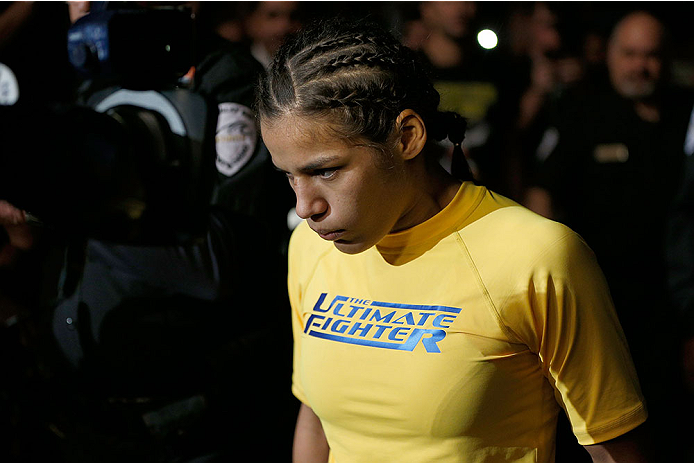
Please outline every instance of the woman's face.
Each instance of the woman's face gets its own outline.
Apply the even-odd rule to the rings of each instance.
[[[296,212],[302,218],[307,220],[309,226],[324,239],[332,241],[339,250],[348,254],[354,254],[364,251],[377,243],[389,232],[407,228],[408,204],[412,204],[415,193],[407,178],[404,162],[394,153],[383,153],[371,147],[350,145],[340,138],[330,139],[327,135],[323,124],[291,116],[284,116],[279,119],[261,123],[263,139],[270,152],[274,165],[285,173],[296,195]]]

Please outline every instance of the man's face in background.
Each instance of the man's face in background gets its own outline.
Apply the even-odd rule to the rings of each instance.
[[[607,56],[607,64],[611,82],[616,91],[625,98],[634,99],[640,99],[647,98],[653,95],[660,84],[663,76],[663,62],[662,55],[663,29],[661,24],[654,18],[644,13],[636,13],[623,20],[616,28],[608,45]]]

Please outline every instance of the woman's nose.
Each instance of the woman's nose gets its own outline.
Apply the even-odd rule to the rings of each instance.
[[[294,190],[297,199],[296,204],[296,214],[303,219],[314,218],[314,220],[319,218],[328,210],[328,202],[309,185],[303,184],[294,184]]]

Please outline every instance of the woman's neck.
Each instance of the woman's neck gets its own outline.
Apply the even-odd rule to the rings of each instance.
[[[439,164],[423,168],[412,178],[413,184],[418,185],[413,190],[413,196],[409,207],[396,224],[391,232],[398,232],[419,225],[437,214],[447,206],[456,195],[460,187],[461,183],[445,171]]]

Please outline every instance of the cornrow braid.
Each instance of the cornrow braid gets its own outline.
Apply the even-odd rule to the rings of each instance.
[[[463,138],[465,126],[458,123],[462,117],[438,111],[440,97],[428,76],[428,71],[412,51],[377,25],[363,21],[352,22],[333,18],[308,25],[286,41],[277,52],[266,74],[259,84],[257,106],[259,118],[269,120],[288,114],[306,117],[330,117],[344,138],[365,140],[384,149],[394,130],[397,117],[405,109],[412,109],[421,116],[433,139],[442,140],[448,137],[452,141]]]
[[[310,97],[311,101],[306,103],[311,107],[321,108],[322,107],[333,109],[343,107],[366,107],[370,106],[377,107],[385,107],[392,102],[386,98],[369,98],[362,95],[359,91],[346,89],[338,89],[334,95],[326,96],[318,94]],[[339,90],[345,90],[344,94]]]
[[[370,45],[386,52],[393,53],[397,51],[393,44],[383,42],[372,36],[352,28],[348,33],[343,36],[338,37],[334,39],[329,39],[321,43],[317,43],[301,51],[297,56],[297,62],[301,63],[306,59],[311,56],[321,55],[336,50],[340,50],[351,47],[363,45]]]
[[[375,67],[396,68],[397,63],[390,57],[377,52],[366,51],[356,55],[350,55],[344,54],[337,57],[330,61],[329,65],[333,71],[345,67],[349,67],[362,65]]]

